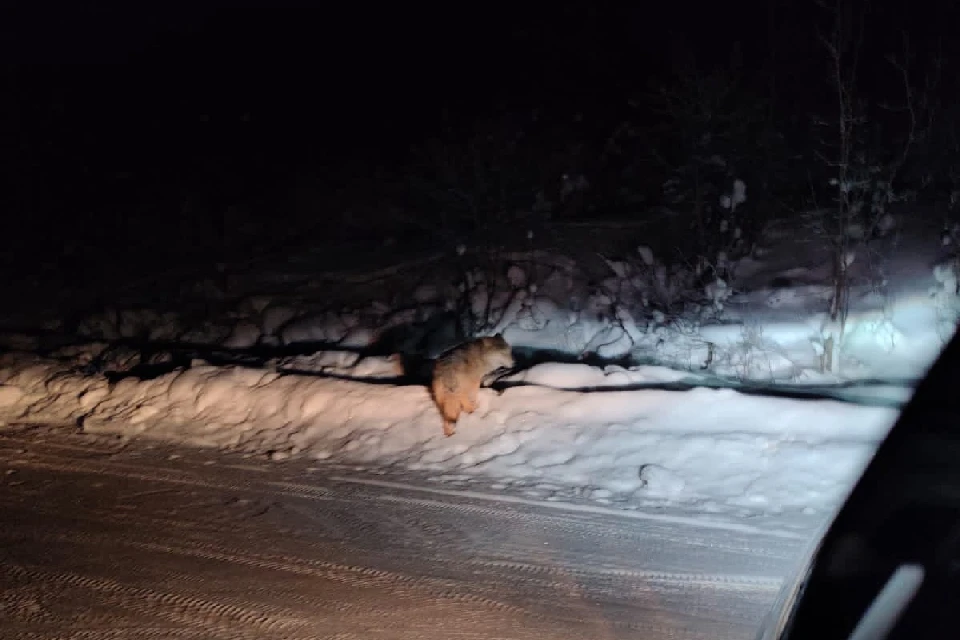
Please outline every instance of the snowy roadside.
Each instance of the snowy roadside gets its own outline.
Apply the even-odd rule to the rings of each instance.
[[[456,437],[442,437],[439,417],[426,389],[307,375],[283,375],[274,370],[212,365],[201,362],[146,381],[130,377],[111,383],[101,375],[85,375],[35,355],[10,353],[0,358],[0,420],[7,422],[49,422],[81,424],[84,431],[150,439],[264,455],[279,460],[295,457],[341,464],[375,465],[380,472],[414,472],[434,482],[461,486],[465,480],[494,491],[556,501],[585,501],[631,509],[662,508],[731,517],[762,516],[823,520],[840,501],[898,413],[897,409],[861,406],[832,400],[799,400],[742,394],[730,389],[618,390],[616,386],[640,381],[671,382],[686,374],[654,366],[607,372],[580,364],[543,364],[514,378],[525,385],[482,392],[478,412],[463,419]],[[598,390],[588,392],[568,390],[590,380]]]
[[[555,249],[498,253],[494,261],[478,250],[370,270],[324,272],[310,254],[246,275],[222,290],[204,280],[158,309],[146,289],[141,307],[115,306],[45,326],[40,333],[0,331],[0,421],[81,424],[84,430],[236,451],[279,461],[293,457],[317,461],[317,466],[358,465],[379,477],[544,501],[732,519],[752,518],[818,525],[837,507],[912,391],[956,328],[960,312],[960,257],[908,216],[894,234],[874,240],[880,261],[857,260],[844,325],[830,321],[831,257],[804,217],[771,224],[751,255],[710,266],[686,264],[640,243],[617,259],[580,250],[569,256]],[[423,365],[467,337],[498,332],[512,345],[521,371],[483,392],[478,412],[463,419],[454,438],[442,437],[439,416],[425,388]],[[863,404],[809,397],[819,391]]]

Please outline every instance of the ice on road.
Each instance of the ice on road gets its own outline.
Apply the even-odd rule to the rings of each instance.
[[[7,426],[0,435],[0,637],[30,639],[75,638],[339,638],[544,638],[751,639],[805,541],[736,529],[552,507],[376,480],[344,470],[336,475],[311,469],[309,462],[274,463],[213,452],[121,441],[50,426]]]

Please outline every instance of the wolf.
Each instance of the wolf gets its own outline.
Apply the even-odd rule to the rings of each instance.
[[[492,337],[484,337],[471,340],[460,345],[441,355],[436,361],[433,370],[431,388],[432,395],[443,419],[443,434],[448,437],[454,435],[456,423],[462,412],[473,413],[477,408],[477,399],[482,380],[486,376],[501,368],[513,368],[515,364],[510,346],[500,333]]]

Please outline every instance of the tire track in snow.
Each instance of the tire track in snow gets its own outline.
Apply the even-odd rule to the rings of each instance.
[[[33,468],[65,473],[106,474],[126,478],[219,490],[227,492],[258,493],[315,500],[332,499],[334,493],[325,487],[285,481],[266,481],[262,486],[255,483],[233,483],[215,482],[184,473],[173,473],[150,466],[100,459],[79,461],[56,454],[43,453],[44,460],[35,455],[28,458],[14,458],[6,461],[10,466]],[[484,500],[505,505],[499,508],[474,502],[462,502],[442,501],[389,494],[351,491],[348,497],[368,500],[402,502],[433,509],[440,509],[489,517],[496,517],[499,521],[518,522],[525,520],[526,515],[500,496],[440,489],[360,478],[334,476],[329,480],[348,485],[375,486],[382,484],[385,488],[406,490],[419,493],[439,493],[444,496]],[[585,536],[604,538],[619,535],[606,528],[584,527],[579,523],[556,517],[555,524],[558,529],[582,529]],[[552,503],[527,500],[523,504],[557,509]],[[602,512],[616,516],[622,513],[604,508]]]
[[[495,594],[513,587],[514,575],[525,592],[537,594],[530,604],[534,610],[502,605],[489,606],[490,599],[463,593],[455,582],[446,589],[423,589],[423,581],[403,580],[403,587],[408,589],[417,588],[421,595],[460,604],[478,605],[487,610],[494,608],[499,611],[513,613],[520,612],[529,619],[554,620],[558,617],[556,611],[551,611],[549,616],[538,615],[535,609],[542,604],[543,596],[557,595],[585,603],[602,601],[604,595],[611,595],[622,601],[624,592],[631,592],[642,598],[659,592],[658,587],[668,586],[672,592],[685,591],[689,597],[701,600],[710,593],[720,594],[728,591],[770,586],[768,582],[758,579],[750,579],[657,572],[619,572],[623,574],[641,575],[646,579],[644,585],[639,586],[632,580],[603,585],[601,590],[595,582],[585,589],[583,581],[561,569],[544,568],[516,563],[471,561],[455,563],[462,571],[466,569],[471,575],[478,568],[511,569],[511,574],[494,571],[487,587]],[[328,573],[303,566],[321,564],[325,569],[345,567],[339,564],[294,561],[291,567],[288,559],[255,559],[245,555],[240,561],[250,566],[293,572],[314,577],[329,577]],[[395,589],[398,585],[397,580],[385,579],[390,573],[376,570],[360,570],[364,576],[376,578],[375,582],[351,580],[344,581],[344,585],[387,586]],[[635,631],[665,633],[668,628],[649,624],[604,619],[605,626]],[[229,555],[214,547],[211,554],[191,548],[186,550],[186,555],[236,562],[237,558]],[[182,554],[183,550],[170,545],[157,545],[150,543],[126,542],[126,544],[146,550]],[[560,616],[570,624],[588,625],[597,623],[595,615],[577,616],[568,611]],[[530,579],[529,573],[552,576],[548,581]],[[474,590],[477,586],[476,580],[482,576],[472,575],[467,579]],[[369,615],[381,612],[367,609],[360,612]],[[91,540],[92,546],[102,544],[100,540]],[[337,607],[338,612],[356,607]],[[575,572],[580,575],[589,575],[589,572]],[[346,566],[352,571],[358,568]]]
[[[453,602],[477,605],[493,611],[506,612],[518,615],[533,615],[531,611],[479,595],[460,592],[461,585],[455,582],[423,576],[411,576],[383,570],[320,560],[279,555],[275,556],[259,556],[241,552],[234,548],[195,541],[191,541],[190,546],[183,546],[154,542],[145,542],[77,532],[78,533],[44,536],[61,543],[84,542],[94,547],[101,547],[106,544],[119,545],[154,552],[223,562],[257,569],[285,572],[307,577],[326,579],[350,587],[404,588],[417,590],[420,594]],[[280,617],[281,611],[276,611],[271,617]]]
[[[235,637],[239,634],[251,637],[262,637],[263,633],[281,632],[285,633],[309,626],[312,621],[306,619],[288,618],[279,618],[240,606],[142,587],[127,585],[105,578],[99,578],[66,571],[52,571],[28,565],[6,562],[2,566],[2,571],[27,582],[40,582],[49,587],[55,586],[61,589],[71,587],[94,591],[104,596],[118,599],[123,606],[147,617],[159,617],[192,627],[200,627],[218,636]],[[241,625],[241,629],[231,628],[235,625]]]
[[[771,577],[717,574],[633,570],[595,569],[586,570],[499,560],[487,560],[481,561],[473,560],[468,564],[479,567],[504,569],[534,575],[546,575],[555,576],[564,575],[588,577],[604,577],[676,586],[692,585],[738,589],[754,589],[766,591],[778,591],[782,584],[782,579]]]
[[[186,487],[209,489],[242,495],[257,494],[270,496],[275,500],[280,497],[345,502],[345,498],[413,505],[420,510],[424,509],[445,514],[468,513],[483,520],[501,523],[501,528],[518,527],[526,523],[530,516],[510,505],[498,506],[473,502],[428,499],[391,494],[351,493],[338,498],[332,491],[321,487],[288,482],[240,483],[210,481],[188,476],[156,471],[152,468],[123,463],[99,461],[93,464],[60,459],[64,461],[56,463],[47,460],[15,460],[11,466],[41,469],[65,473],[77,473],[95,475],[108,474],[123,478],[132,478],[149,482],[160,482]],[[591,540],[600,541],[610,539],[637,541],[638,545],[649,546],[654,532],[645,530],[635,533],[604,526],[596,526],[588,521],[580,521],[576,518],[549,514],[539,514],[538,519],[547,523],[557,536],[581,539],[589,549]],[[781,549],[752,546],[749,561],[766,558],[773,562],[760,563],[771,571],[786,556]],[[742,548],[727,544],[723,538],[710,538],[711,551],[722,550],[742,554]],[[342,526],[336,519],[326,518],[331,532]],[[211,526],[209,520],[201,525],[213,532],[222,532],[222,527]],[[358,527],[382,526],[382,522],[368,525],[359,522]],[[443,497],[454,498],[457,492],[445,492]],[[163,526],[178,526],[177,522],[169,522]],[[408,520],[402,523],[409,529],[412,523]],[[112,518],[103,512],[100,517]],[[415,493],[418,487],[409,487]]]
[[[480,629],[499,612],[505,636],[544,637],[531,632],[543,621],[555,632],[545,637],[734,638],[748,625],[771,588],[770,578],[632,568],[651,560],[661,568],[659,543],[651,541],[676,527],[658,522],[635,525],[621,519],[606,528],[601,514],[533,511],[514,504],[463,497],[455,491],[427,497],[408,496],[417,486],[367,487],[347,482],[325,486],[273,480],[300,468],[264,464],[270,475],[230,472],[225,464],[207,466],[179,458],[170,461],[163,450],[140,451],[132,462],[100,458],[69,459],[66,449],[57,454],[26,441],[34,460],[19,457],[12,466],[23,470],[23,490],[5,491],[2,502],[12,502],[23,515],[39,513],[37,495],[49,495],[48,516],[35,520],[41,530],[67,531],[52,542],[84,544],[92,549],[121,543],[155,561],[161,554],[224,563],[225,571],[212,571],[213,576],[256,575],[258,571],[283,571],[291,578],[263,579],[279,586],[338,574],[340,587],[326,588],[331,597],[311,606],[309,599],[284,602],[310,613],[322,608],[332,619],[319,635],[291,627],[267,634],[272,637],[318,637],[365,638],[376,634],[350,633],[370,623],[377,629],[411,628],[428,638],[439,630],[420,616],[425,602],[438,604],[447,617]],[[329,539],[295,539],[268,527],[284,524],[291,514],[275,513],[270,520],[252,518],[245,509],[234,526],[209,526],[210,517],[225,511],[216,494],[267,495],[270,502],[289,495],[292,510],[306,512],[322,523],[355,508],[355,521],[347,527],[354,532],[362,522],[378,523],[367,540],[346,549],[372,568],[326,561],[343,557]],[[106,477],[103,498],[62,513],[74,492],[60,493],[59,486],[77,485],[77,466],[83,473],[141,480],[128,484]],[[202,637],[257,637],[239,628],[224,630],[232,621],[209,614]],[[178,493],[210,497],[210,508],[193,503],[174,517],[171,508],[183,503]],[[536,552],[541,531],[552,544],[574,544],[559,556]],[[140,483],[166,483],[160,503],[148,498]],[[721,549],[734,540],[709,545],[718,532],[697,532],[694,543]],[[135,598],[124,591],[112,597],[101,591],[102,599],[116,599],[118,611]],[[115,511],[117,501],[133,496],[136,511]],[[14,525],[3,538],[14,540],[31,526]],[[38,462],[61,474],[26,473]],[[146,583],[156,593],[179,590],[163,583]],[[351,585],[370,588],[343,601]],[[101,531],[104,524],[124,532],[120,537]],[[409,542],[436,536],[435,546]],[[254,610],[283,618],[284,614],[258,606]],[[696,633],[702,621],[717,628]],[[230,565],[249,568],[246,574],[229,570]],[[740,545],[728,548],[747,559]],[[146,620],[157,611],[140,608]],[[167,566],[190,567],[190,562],[179,561]],[[196,573],[187,592],[196,593]],[[383,607],[385,599],[404,611]],[[347,612],[349,619],[335,620],[339,611]],[[617,557],[630,568],[617,570]],[[766,539],[762,547],[781,543]],[[213,477],[193,477],[203,471]],[[204,540],[224,540],[224,546]],[[464,545],[476,541],[479,550]],[[426,568],[433,575],[417,576]],[[323,553],[325,558],[303,557]]]
[[[467,489],[454,489],[392,481],[360,476],[333,475],[325,477],[330,481],[344,484],[454,497],[462,501],[466,498],[474,503],[461,502],[460,509],[484,510],[476,502],[496,503],[505,506],[509,505],[530,506],[586,516],[601,515],[633,520],[643,520],[666,525],[686,525],[703,529],[710,529],[800,541],[806,541],[806,535],[792,531],[780,530],[698,517],[619,509],[598,505],[548,501],[498,493],[488,493]],[[30,441],[17,434],[11,436],[0,432],[0,452],[5,448],[4,441],[16,442],[25,447],[36,449],[46,446],[87,453],[100,443],[84,442],[80,445]],[[322,498],[331,494],[325,487],[297,482],[274,482],[270,485],[281,489],[283,494]],[[111,455],[122,455],[122,451],[107,451],[87,459],[119,470],[129,469],[133,478],[144,469],[144,463],[132,464],[111,459]],[[181,475],[172,475],[153,466],[156,475],[143,479],[187,484]],[[177,462],[191,471],[204,471],[210,463],[192,463],[177,456]],[[256,470],[261,473],[268,473],[270,469],[248,465],[235,465],[217,462],[217,468],[237,468],[242,466],[244,470]],[[513,508],[497,512],[501,518],[522,518],[524,514]],[[224,489],[251,489],[249,485],[237,486],[223,486]],[[204,480],[195,477],[193,484],[206,487]],[[370,499],[370,494],[360,493],[353,497]],[[72,437],[84,438],[93,436],[71,434]],[[47,456],[60,457],[56,452],[48,452]],[[400,497],[406,501],[416,498]]]
[[[107,474],[125,478],[129,478],[151,482],[158,482],[229,491],[234,490],[244,490],[249,488],[238,485],[231,485],[206,481],[198,478],[164,473],[148,473],[141,470],[145,467],[102,461],[97,461],[92,464],[86,460],[81,461],[55,456],[45,455],[43,460],[32,458],[26,459],[20,458],[5,461],[12,467],[22,467],[61,472],[94,475]],[[50,459],[58,459],[64,462],[51,462]]]
[[[635,544],[637,549],[648,548],[655,544],[668,545],[675,542],[676,527],[660,525],[655,521],[652,526],[631,528],[606,526],[579,513],[567,514],[560,510],[553,513],[537,513],[536,521],[546,526],[550,533],[549,537],[580,542],[580,560],[585,561],[591,549],[610,539]],[[396,494],[378,495],[377,500],[414,506],[419,512],[425,510],[441,513],[468,513],[483,520],[509,523],[498,528],[506,532],[509,526],[520,528],[530,523],[530,514],[510,505],[494,506],[495,502],[485,504],[479,501],[451,500],[456,492],[444,492],[445,499],[422,498]],[[712,555],[721,551],[741,556],[760,570],[765,569],[774,574],[791,556],[790,547],[781,543],[775,545],[776,538],[767,539],[768,545],[761,545],[753,538],[748,549],[722,536],[716,536],[709,527],[701,532],[703,544]],[[525,547],[516,549],[520,554],[530,550]],[[410,493],[417,493],[418,487],[410,487]],[[698,549],[689,549],[688,553],[696,553]],[[507,544],[514,544],[515,536]],[[542,506],[534,502],[531,506]]]
[[[96,548],[109,542],[153,552],[167,553],[244,565],[254,568],[290,572],[295,574],[332,580],[347,586],[416,589],[421,595],[454,603],[480,606],[484,609],[543,619],[535,610],[510,605],[481,595],[464,593],[458,583],[405,576],[385,571],[322,561],[281,556],[267,557],[246,554],[203,543],[193,542],[188,547],[150,542],[122,540],[87,534],[73,534],[58,537],[59,542],[85,542]],[[531,565],[523,563],[479,560],[457,561],[449,564],[471,574],[470,587],[477,588],[477,569],[491,569],[490,582],[484,585],[492,594],[503,591],[513,576],[525,592],[534,589],[537,593],[570,594],[571,588],[576,591],[581,584],[595,577],[595,572]],[[602,593],[594,583],[589,590],[589,600],[595,600],[604,593],[619,595],[626,589],[642,592],[657,591],[657,587],[669,586],[675,590],[757,590],[774,592],[780,581],[762,578],[659,572],[613,571],[605,573],[617,579],[615,583],[603,585]],[[650,630],[649,625],[624,624],[631,629]],[[590,618],[574,617],[569,622],[588,623]],[[536,576],[548,576],[550,580],[531,580]],[[511,572],[504,581],[503,568]],[[440,563],[442,559],[434,558],[431,562]]]
[[[253,482],[217,482],[196,477],[191,473],[156,470],[156,460],[138,464],[99,459],[94,462],[72,460],[47,453],[46,460],[18,458],[10,461],[11,466],[43,469],[68,473],[109,474],[124,478],[134,478],[150,482],[163,482],[186,487],[194,487],[248,495],[255,494],[310,500],[330,500],[346,503],[348,499],[412,505],[416,511],[428,510],[445,513],[466,513],[484,520],[501,523],[501,528],[522,525],[530,516],[511,501],[503,501],[502,497],[362,478],[335,476],[329,479],[338,483],[336,491],[322,486],[286,481],[272,481],[266,478]],[[605,509],[570,509],[534,500],[521,500],[522,506],[542,507],[556,511],[557,515],[540,513],[537,519],[546,523],[561,536],[584,541],[613,539],[627,541],[649,546],[652,537],[669,542],[673,535],[670,522],[660,523],[656,517],[652,522],[653,527],[640,528],[636,533],[622,527],[597,526],[590,517],[597,511],[597,515],[612,515],[628,522],[635,519],[636,513]],[[762,564],[778,572],[785,558],[790,558],[790,548],[782,545],[758,545],[751,540],[748,559],[768,558]],[[746,550],[743,545],[727,540],[725,536],[708,535],[709,528],[704,530],[704,546],[709,546],[711,554],[721,549],[742,556]],[[434,496],[427,498],[398,494],[397,491]],[[338,529],[336,520],[327,518],[331,530]],[[361,489],[371,487],[387,489],[387,493]],[[197,471],[210,470],[206,465],[196,465]],[[746,535],[737,528],[732,533]],[[646,514],[641,514],[640,520],[647,520]],[[411,522],[401,523],[411,529]]]
[[[31,541],[43,541],[51,545],[58,545],[62,548],[71,545],[89,546],[91,554],[100,549],[122,547],[143,551],[163,553],[172,553],[167,548],[147,542],[138,542],[126,536],[118,537],[114,535],[96,534],[74,529],[68,534],[38,532],[26,527],[19,528],[29,530]],[[276,595],[276,591],[273,587],[255,585],[249,586],[245,585],[242,595],[232,594],[230,599],[239,606],[252,610],[258,610],[270,616],[280,619],[295,618],[297,613],[288,606],[276,606],[267,604],[263,601]],[[157,584],[172,583],[181,589],[187,587],[201,590],[208,585],[210,576],[196,571],[165,574],[160,576],[146,576],[139,574],[131,577]],[[285,593],[283,599],[284,604],[310,605],[312,601],[310,595],[296,591],[290,593]],[[168,530],[175,520],[163,521],[152,519],[142,524],[161,530]],[[14,537],[18,535],[12,531],[17,525],[0,530],[0,540],[7,536]],[[89,518],[90,522],[104,522],[107,520]],[[133,572],[139,563],[131,562]],[[197,557],[184,554],[178,554],[187,557]],[[117,524],[116,520],[108,524]],[[153,529],[144,527],[148,531]]]
[[[325,476],[331,482],[453,497],[503,505],[529,506],[588,516],[595,514],[633,520],[647,520],[655,523],[687,525],[703,529],[712,529],[744,534],[765,536],[806,542],[808,536],[794,531],[780,530],[705,518],[620,509],[600,505],[558,502],[497,493],[488,493],[467,489],[454,489],[385,480],[360,476],[333,475]],[[78,445],[69,443],[34,442],[18,434],[8,435],[0,432],[0,452],[5,448],[5,440],[35,449],[44,447],[61,448],[88,454],[96,446],[110,443],[82,442]],[[280,488],[283,494],[322,498],[330,495],[329,489],[320,486],[288,481],[268,481],[270,485]],[[108,450],[87,459],[118,469],[129,469],[133,474],[144,470],[144,464],[132,464],[110,459],[114,455],[122,455],[123,451]],[[217,462],[215,467],[269,473],[268,467]],[[192,471],[203,471],[210,466],[209,460],[202,463],[193,463],[178,456],[177,461]],[[164,467],[161,475],[143,479],[184,483],[180,476],[170,475]],[[523,514],[514,509],[504,509],[498,513],[503,518],[522,518]],[[481,506],[463,502],[463,509],[483,510]],[[95,439],[95,435],[70,434],[71,437]],[[223,487],[227,489],[252,488],[248,485]],[[193,484],[204,486],[205,481],[197,478]],[[357,494],[359,498],[369,498],[370,494]],[[56,452],[48,452],[55,457],[60,457]]]
[[[358,499],[415,503],[428,508],[442,508],[460,512],[496,517],[502,521],[521,521],[527,516],[513,505],[530,506],[578,516],[602,515],[631,520],[644,520],[665,525],[682,524],[709,530],[713,529],[743,534],[753,534],[802,541],[807,537],[796,533],[680,516],[675,516],[613,509],[591,505],[567,504],[464,490],[446,489],[367,478],[336,475],[328,477],[329,481],[347,485],[374,487],[457,498],[457,502],[390,494],[363,492],[353,492],[349,497]],[[329,499],[334,495],[331,490],[322,486],[286,481],[266,481],[263,486],[256,483],[216,483],[183,472],[173,473],[145,464],[135,464],[100,458],[86,459],[82,462],[53,453],[44,453],[47,460],[18,458],[7,460],[11,465],[32,467],[56,471],[95,474],[105,473],[142,480],[239,492],[253,492],[309,499]],[[567,517],[555,517],[556,526],[563,528],[576,528],[591,537],[606,537],[620,535],[605,527],[585,527],[580,523]],[[198,472],[207,466],[191,465]],[[53,463],[50,458],[62,460],[62,464]],[[228,465],[216,465],[221,469]]]
[[[196,638],[205,639],[210,637],[208,631],[178,627],[134,627],[115,629],[108,628],[76,630],[60,632],[53,636],[49,633],[28,632],[20,631],[17,636],[19,640],[152,640],[156,639],[189,640]]]
[[[333,481],[432,494],[508,504],[517,504],[573,513],[605,515],[622,519],[643,520],[668,524],[680,524],[705,529],[713,529],[745,534],[804,541],[807,537],[793,532],[761,528],[748,525],[724,522],[685,516],[677,516],[613,509],[606,507],[535,500],[516,496],[488,494],[469,490],[444,489],[366,478],[359,478],[333,475],[328,478]],[[464,504],[464,508],[484,509],[477,505],[468,505]],[[403,500],[416,500],[413,498],[399,497]]]

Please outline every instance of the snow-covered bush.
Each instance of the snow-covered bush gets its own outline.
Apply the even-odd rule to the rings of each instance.
[[[888,55],[890,80],[896,108],[868,102],[860,92],[860,73],[868,3],[854,2],[828,9],[829,30],[821,39],[825,55],[830,103],[835,105],[830,113],[816,118],[820,147],[817,154],[823,163],[821,174],[826,176],[826,192],[831,203],[828,215],[822,217],[821,235],[831,244],[833,256],[833,293],[830,305],[830,321],[835,328],[829,341],[824,343],[824,361],[831,363],[832,373],[839,373],[852,287],[857,277],[878,281],[884,279],[868,272],[879,261],[866,259],[873,253],[872,240],[890,233],[897,225],[889,209],[891,204],[914,196],[910,190],[898,190],[897,183],[917,144],[929,131],[929,86],[920,91],[909,73],[915,61],[906,39],[901,56]],[[860,268],[859,277],[855,272],[854,263]]]
[[[669,316],[674,316],[680,313],[689,301],[702,298],[696,291],[697,272],[683,264],[668,265],[656,259],[648,247],[641,247],[638,260],[606,260],[612,274],[601,281],[594,298],[609,306],[621,306],[631,309],[638,315],[650,315],[655,311]]]
[[[929,293],[934,302],[937,313],[941,340],[946,343],[955,332],[960,322],[960,255],[951,255],[939,261],[933,266],[932,274],[937,283],[929,289]]]

